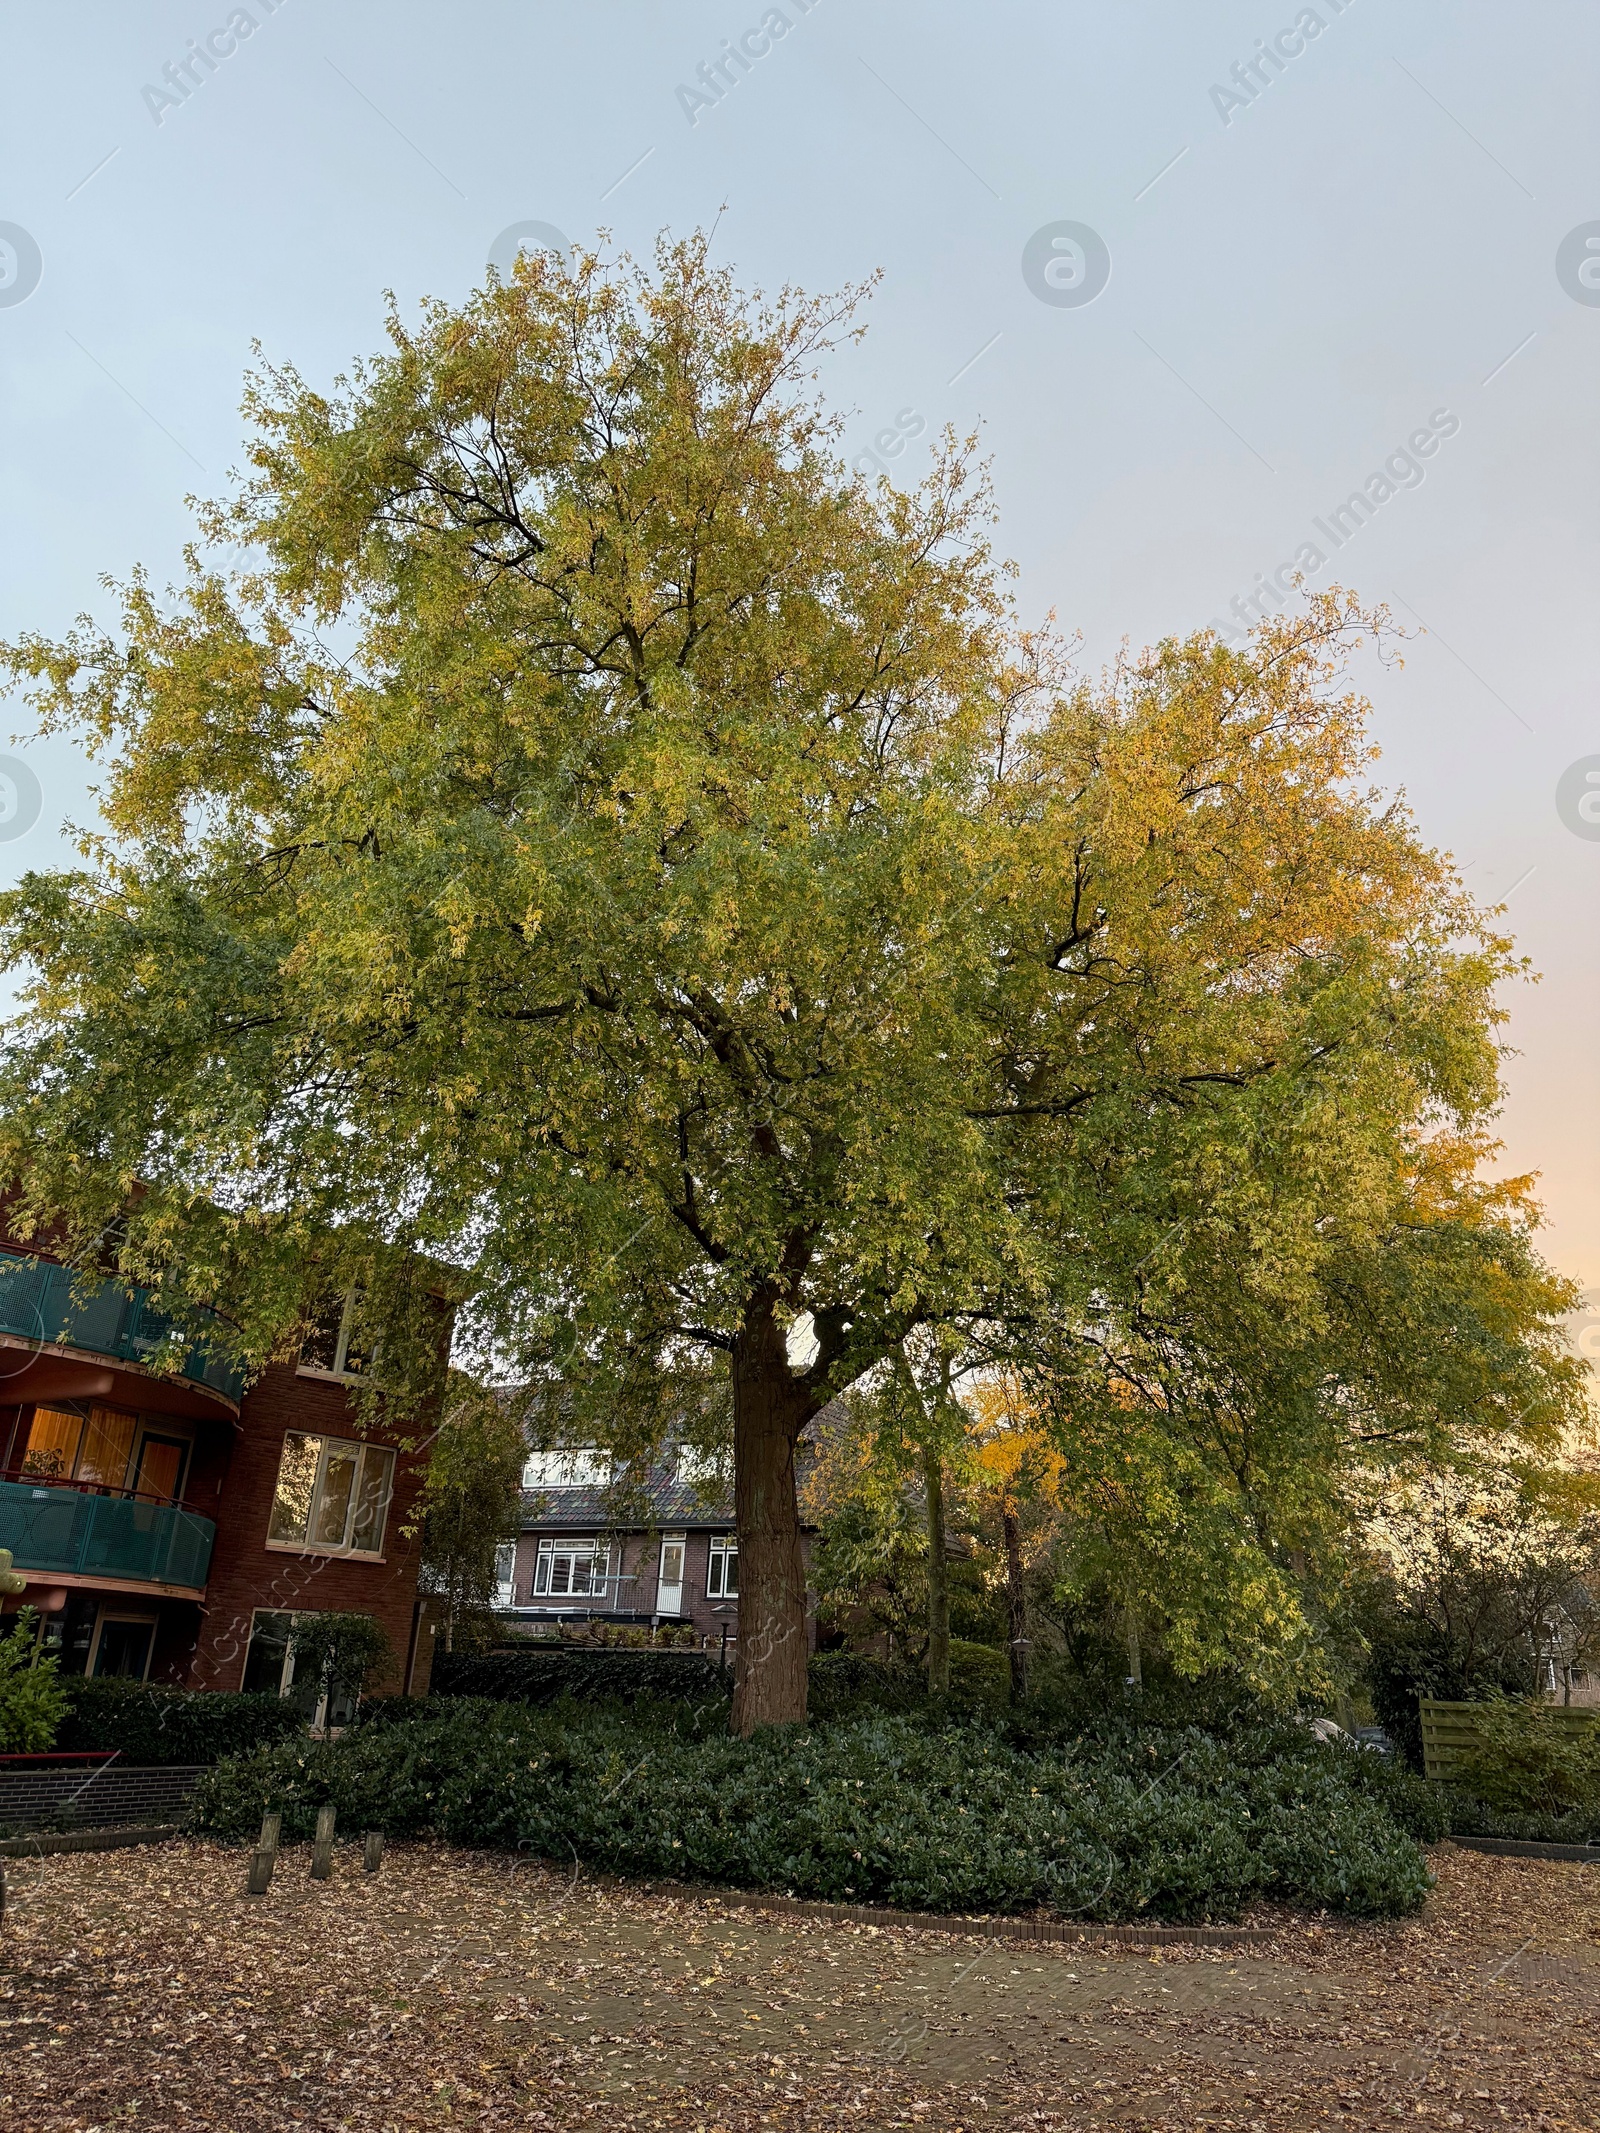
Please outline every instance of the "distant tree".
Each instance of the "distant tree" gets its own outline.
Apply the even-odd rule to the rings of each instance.
[[[1439,1476],[1385,1503],[1368,1532],[1366,1549],[1351,1582],[1349,1610],[1366,1646],[1365,1668],[1376,1715],[1418,1768],[1422,1764],[1419,1696],[1472,1701],[1492,1696],[1569,1698],[1572,1670],[1600,1667],[1600,1517],[1580,1487],[1550,1494],[1513,1473],[1497,1477]]]
[[[431,1450],[422,1508],[422,1582],[444,1602],[444,1649],[454,1650],[463,1632],[480,1641],[491,1620],[498,1549],[521,1531],[521,1482],[526,1450],[520,1405],[454,1371],[449,1381],[441,1424]]]

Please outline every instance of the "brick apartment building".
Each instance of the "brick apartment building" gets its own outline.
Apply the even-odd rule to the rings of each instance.
[[[259,1689],[295,1694],[291,1632],[295,1617],[326,1613],[369,1614],[383,1626],[395,1655],[386,1686],[423,1692],[431,1669],[431,1630],[417,1599],[419,1541],[407,1532],[427,1461],[379,1430],[361,1429],[353,1397],[366,1360],[351,1347],[348,1304],[341,1302],[304,1342],[297,1362],[273,1364],[247,1389],[231,1361],[202,1342],[185,1355],[177,1375],[152,1372],[145,1360],[169,1333],[146,1291],[83,1278],[0,1231],[0,1541],[28,1586],[3,1606],[38,1610],[42,1645],[58,1653],[62,1670],[222,1690]]]

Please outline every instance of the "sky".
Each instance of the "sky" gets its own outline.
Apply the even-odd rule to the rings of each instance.
[[[859,0],[542,6],[498,0],[150,0],[0,4],[0,637],[116,615],[102,575],[174,580],[193,523],[187,497],[225,494],[246,440],[238,408],[254,342],[319,385],[381,343],[386,290],[409,317],[426,295],[456,303],[523,239],[651,250],[658,234],[716,225],[716,250],[749,286],[831,289],[878,274],[865,342],[830,358],[823,380],[855,460],[911,482],[944,425],[980,435],[1025,618],[1056,612],[1093,673],[1121,646],[1237,619],[1293,567],[1387,605],[1410,636],[1402,662],[1359,667],[1382,757],[1377,772],[1512,932],[1540,979],[1507,988],[1505,1167],[1540,1173],[1549,1257],[1600,1295],[1599,955],[1600,721],[1595,701],[1600,293],[1600,8],[1570,0],[1517,10],[1498,0],[1190,0],[1184,5]],[[0,884],[73,859],[72,826],[94,821],[93,769],[68,739],[27,740],[27,706],[13,698],[0,752]]]

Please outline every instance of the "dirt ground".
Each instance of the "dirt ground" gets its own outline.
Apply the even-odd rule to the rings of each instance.
[[[378,1878],[364,1877],[357,1848],[341,1845],[331,1883],[310,1881],[308,1849],[286,1849],[267,1897],[246,1898],[241,1851],[189,1842],[7,1863],[10,1901],[0,1942],[0,2127],[48,2133],[119,2127],[254,2129],[434,2127],[672,2129],[674,2133],[923,2126],[953,2133],[993,2129],[1386,2127],[1401,2119],[1455,2127],[1600,2128],[1600,1869],[1439,1850],[1437,1889],[1423,1918],[1384,1928],[1273,1918],[1274,1939],[1245,1948],[1140,1952],[991,1941],[773,1916],[432,1846],[391,1847]]]

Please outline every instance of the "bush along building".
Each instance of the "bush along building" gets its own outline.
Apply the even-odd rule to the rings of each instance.
[[[41,1645],[57,1654],[63,1673],[292,1695],[317,1719],[335,1719],[316,1682],[294,1681],[293,1631],[312,1617],[364,1615],[378,1622],[392,1651],[385,1686],[423,1692],[431,1664],[431,1632],[417,1599],[418,1543],[413,1527],[427,1456],[359,1419],[355,1401],[368,1361],[352,1344],[349,1300],[340,1299],[305,1339],[296,1362],[274,1363],[249,1387],[221,1343],[197,1342],[172,1374],[149,1364],[173,1333],[146,1290],[81,1275],[0,1231],[0,1542],[26,1586],[0,1600],[5,1611],[37,1610]],[[408,1436],[425,1440],[429,1423],[412,1420]]]
[[[613,1475],[609,1454],[589,1449],[534,1452],[524,1468],[521,1537],[500,1550],[496,1609],[504,1625],[520,1635],[554,1637],[598,1624],[683,1632],[683,1641],[719,1651],[737,1642],[739,1611],[738,1554],[731,1479],[684,1447],[669,1447],[650,1466]],[[814,1534],[807,1529],[803,1536],[808,1566]],[[815,1614],[807,1616],[810,1641],[815,1644]]]

